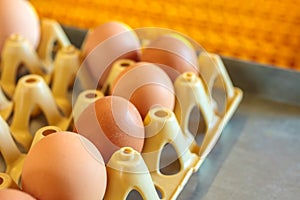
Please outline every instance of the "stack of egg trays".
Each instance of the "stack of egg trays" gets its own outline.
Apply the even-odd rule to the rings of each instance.
[[[109,182],[105,199],[126,199],[130,191],[136,190],[144,197],[151,199],[176,199],[179,194],[186,184],[193,173],[197,172],[205,159],[216,143],[224,127],[228,122],[240,103],[243,93],[239,88],[234,87],[220,57],[214,54],[199,52],[200,76],[189,72],[181,74],[174,84],[177,101],[180,102],[181,110],[176,105],[174,111],[162,108],[155,108],[150,110],[145,122],[150,119],[152,123],[144,127],[146,136],[143,152],[140,154],[127,147],[121,149],[118,153],[123,152],[124,160],[127,168],[124,172],[124,166],[115,166],[119,162],[113,160],[118,158],[114,156],[110,159],[111,166],[107,166],[108,178],[114,180]],[[78,96],[72,110],[69,87],[73,82],[80,65],[80,51],[72,45],[59,24],[55,20],[42,19],[42,39],[37,52],[21,35],[13,35],[7,39],[6,43],[1,55],[0,122],[0,148],[3,159],[1,165],[1,170],[6,172],[0,174],[1,181],[0,188],[18,188],[24,160],[27,152],[33,144],[48,134],[62,130],[71,130],[73,120],[77,117],[86,106],[103,96],[103,92],[96,90],[85,90]],[[146,43],[154,37],[138,29],[136,32],[142,43]],[[148,170],[138,174],[140,162],[133,162],[133,160],[142,160]],[[161,164],[162,159],[169,159],[169,172],[162,169]],[[112,67],[111,73],[116,73],[122,68],[119,62]],[[176,151],[163,155],[164,148],[169,145]],[[25,66],[29,74],[20,76],[20,65]],[[45,117],[40,119],[30,120],[32,116],[38,116],[42,109]],[[126,181],[126,186],[117,189],[119,183]],[[123,176],[115,175],[122,172]],[[173,165],[176,160],[177,166]],[[154,123],[156,127],[150,126]],[[121,178],[127,180],[116,180]],[[131,163],[126,165],[126,161]],[[150,135],[154,137],[146,137]]]

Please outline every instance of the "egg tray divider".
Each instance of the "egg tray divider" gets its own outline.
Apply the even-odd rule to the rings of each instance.
[[[144,120],[146,137],[143,150],[141,154],[128,147],[124,147],[114,154],[107,165],[108,183],[104,199],[126,199],[127,195],[134,189],[138,191],[144,199],[176,199],[193,173],[197,172],[220,136],[223,129],[237,108],[242,98],[242,91],[238,88],[234,87],[220,57],[214,54],[206,53],[199,53],[200,76],[190,72],[183,73],[176,79],[174,86],[177,99],[174,111],[164,108],[157,108],[151,109]],[[93,90],[83,91],[78,97],[73,109],[68,98],[68,89],[75,77],[80,64],[80,51],[73,47],[58,23],[48,19],[43,19],[41,23],[42,27],[42,35],[41,42],[37,51],[21,36],[13,35],[8,39],[2,52],[1,62],[0,119],[0,147],[1,153],[6,163],[6,173],[0,173],[0,188],[18,188],[22,167],[26,154],[19,150],[14,139],[27,151],[39,140],[49,133],[70,129],[72,118],[76,119],[82,110],[91,103],[104,96],[101,91]],[[162,150],[166,144],[171,144],[177,153],[180,169],[178,173],[171,175],[165,175],[160,172],[159,163]],[[189,118],[192,111],[196,106],[201,113],[207,128],[201,145],[198,145],[189,129]],[[42,127],[33,135],[29,129],[31,116],[37,116],[42,110],[46,118],[49,126]],[[223,112],[218,111],[217,104],[212,97],[212,93],[215,87],[224,90],[226,98]],[[31,74],[20,78],[16,86],[15,82],[20,64],[24,64]],[[121,61],[117,61],[112,67],[109,77],[116,77],[116,73],[122,72]],[[57,48],[57,43],[60,49],[53,60],[53,49]],[[104,85],[110,86],[114,78],[108,78]],[[6,121],[14,113],[10,127]],[[156,190],[160,190],[161,196],[158,196]],[[127,167],[128,171],[122,171],[123,167]],[[144,173],[137,173],[142,168]],[[12,98],[11,101],[3,93]],[[51,88],[47,85],[51,83]]]
[[[0,149],[6,163],[6,173],[10,175],[15,182],[18,184],[25,156],[25,154],[20,152],[14,140],[27,152],[30,148],[33,133],[30,130],[30,117],[39,115],[42,110],[49,124],[57,126],[65,130],[69,127],[71,117],[66,117],[71,110],[71,105],[67,98],[68,88],[75,76],[79,63],[79,51],[71,45],[69,40],[66,36],[61,27],[56,21],[45,19],[41,21],[41,29],[42,35],[37,52],[34,48],[28,41],[21,36],[16,34],[11,35],[6,41],[1,54],[0,110],[1,120]],[[19,71],[23,66],[30,74],[24,76],[18,80],[18,84],[16,84],[17,78]],[[62,48],[57,54],[54,61],[53,55],[56,43]],[[4,120],[11,121],[9,128]],[[51,81],[52,87],[47,86]],[[13,137],[10,136],[10,131]],[[70,73],[63,73],[66,71]]]

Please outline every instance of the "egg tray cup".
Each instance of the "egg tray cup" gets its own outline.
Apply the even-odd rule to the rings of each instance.
[[[26,153],[29,149],[33,138],[34,132],[30,131],[30,124],[31,118],[38,115],[42,112],[45,116],[48,123],[59,127],[63,130],[67,129],[71,122],[71,104],[68,98],[68,87],[72,84],[80,64],[79,52],[76,48],[72,46],[61,27],[56,21],[45,19],[41,21],[41,29],[42,35],[39,47],[36,51],[31,44],[21,36],[16,34],[11,35],[6,41],[1,54],[0,104],[1,128],[0,139],[1,137],[0,150],[6,164],[6,173],[10,175],[15,182],[18,183],[25,156],[25,153],[21,153],[18,147],[21,147]],[[25,68],[28,75],[24,74],[19,78],[20,74],[20,70]],[[60,48],[59,52],[54,48],[58,45]],[[10,128],[7,124],[5,120],[10,121]],[[54,60],[53,53],[56,53]],[[15,140],[19,144],[16,146]],[[51,88],[47,85],[51,84]]]
[[[53,94],[57,99],[58,102],[60,98],[64,98],[67,92],[66,87],[66,83],[72,76],[75,77],[76,69],[75,65],[79,66],[79,62],[73,57],[80,55],[72,54],[73,58],[68,57],[72,51],[76,51],[74,47],[72,47],[69,40],[58,23],[53,20],[45,19],[41,21],[41,38],[39,46],[37,50],[25,39],[21,35],[15,34],[11,35],[5,42],[1,55],[1,72],[0,83],[1,87],[0,92],[0,114],[4,119],[8,119],[12,112],[13,107],[12,103],[5,97],[7,96],[12,99],[15,92],[16,84],[20,69],[25,68],[31,74],[36,74],[42,76],[47,84],[48,83],[52,82],[53,86],[52,87]],[[73,62],[72,68],[68,69],[58,66],[63,64],[59,62]],[[55,62],[53,59],[57,46],[64,48],[56,57]],[[58,70],[68,70],[69,73],[62,73]],[[64,110],[72,108],[69,106],[63,105]]]
[[[0,173],[0,190],[3,189],[8,189],[6,188],[15,189],[19,189],[18,185],[15,182],[11,177],[11,176],[6,173]]]
[[[234,87],[219,55],[202,52],[199,56],[199,75],[189,72],[181,74],[174,83],[176,101],[174,111],[166,108],[154,108],[150,110],[144,120],[146,138],[144,145],[143,152],[139,153],[129,147],[122,148],[114,154],[107,165],[108,182],[105,199],[126,199],[130,191],[137,190],[144,199],[176,199],[193,173],[197,172],[207,156],[216,143],[223,129],[237,108],[242,98],[243,92],[238,88]],[[19,182],[23,164],[26,154],[21,152],[13,139],[27,151],[39,140],[49,134],[63,130],[68,130],[72,122],[89,104],[102,97],[104,91],[90,90],[83,91],[78,97],[73,108],[68,97],[68,89],[75,77],[80,64],[80,52],[72,46],[58,23],[52,20],[44,19],[42,23],[42,36],[40,45],[37,51],[24,39],[17,35],[12,35],[7,41],[1,55],[1,69],[0,112],[1,116],[0,125],[0,150],[6,164],[6,174],[0,174],[1,183],[0,187],[13,188]],[[173,145],[181,168],[176,174],[167,175],[160,172],[160,162],[162,151],[167,144]],[[201,117],[204,121],[206,127],[202,144],[196,144],[195,135],[189,129],[190,116],[195,107],[201,113]],[[39,114],[43,111],[49,126],[42,127],[35,134],[30,131],[30,118]],[[132,62],[122,60],[115,63],[112,68],[108,78],[102,89],[106,91],[111,85],[114,79],[123,69],[122,62]],[[224,92],[223,111],[213,97],[215,87]],[[20,78],[16,86],[18,69],[23,63],[30,73]],[[56,46],[57,42],[61,48],[53,60],[53,50]],[[12,113],[10,128],[6,122]],[[4,93],[12,99],[8,100]],[[51,84],[51,88],[47,85]]]

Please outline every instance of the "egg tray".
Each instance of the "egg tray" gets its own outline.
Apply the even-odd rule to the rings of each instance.
[[[242,98],[242,91],[238,88],[234,87],[222,61],[218,55],[203,52],[199,54],[200,76],[190,72],[183,73],[176,80],[174,84],[175,93],[177,98],[174,110],[170,110],[166,108],[152,108],[144,119],[146,137],[142,154],[129,147],[123,147],[112,156],[107,166],[108,183],[104,199],[126,199],[130,191],[136,190],[144,199],[176,199],[193,173],[197,172],[207,156],[216,143],[223,129],[237,108]],[[25,39],[18,35],[13,35],[7,39],[1,57],[0,120],[0,148],[3,159],[1,166],[3,173],[0,173],[0,188],[19,188],[19,183],[26,154],[32,145],[49,134],[63,130],[72,130],[72,123],[89,104],[104,96],[102,91],[94,90],[85,90],[79,94],[72,109],[69,89],[76,77],[76,73],[80,66],[80,50],[73,47],[60,25],[55,20],[43,19],[41,23],[42,38],[37,52]],[[162,152],[169,143],[175,150],[175,160],[170,161],[167,165],[177,160],[179,167],[175,174],[166,174],[161,171]],[[123,69],[122,60],[116,62],[112,67],[109,77],[115,77]],[[20,66],[25,67],[29,73],[20,77]],[[199,127],[199,121],[203,122],[206,129],[197,134]],[[108,78],[104,85],[111,86],[112,79]],[[144,35],[139,35],[141,41],[149,39]],[[197,132],[191,130],[191,122],[193,122]],[[202,138],[201,144],[196,138]],[[45,120],[41,115],[43,111]],[[162,159],[168,159],[169,155]]]

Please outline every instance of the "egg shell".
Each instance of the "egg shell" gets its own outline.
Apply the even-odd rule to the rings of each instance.
[[[19,34],[31,42],[34,47],[38,46],[40,38],[40,24],[38,16],[35,10],[32,5],[28,1],[22,0],[0,0],[0,25],[1,29],[0,34],[0,52],[1,52],[6,39],[12,34]]]
[[[66,200],[84,200],[82,199],[97,200],[102,199],[106,190],[107,178],[105,165],[99,152],[91,142],[82,136],[71,132],[57,132],[46,136],[34,145],[29,152],[25,160],[22,175],[22,186],[23,190],[38,199],[47,200],[61,199]]]
[[[190,71],[198,74],[198,64],[196,51],[188,40],[181,36],[176,34],[169,34],[167,35],[163,35],[157,38],[152,41],[145,47],[143,49],[141,57],[141,61],[150,62],[159,65],[169,76],[173,82],[174,82],[177,77],[184,72]]]
[[[94,81],[95,81],[95,85],[99,85],[99,87],[102,87],[104,82],[107,78],[112,65],[116,60],[121,59],[130,59],[136,61],[140,59],[140,43],[138,38],[134,31],[130,27],[123,23],[115,21],[111,21],[99,26],[89,32],[84,42],[82,50],[84,58],[85,58],[83,66],[86,67]]]
[[[105,163],[107,163],[111,157],[113,153],[123,147],[131,147],[137,151],[141,152],[144,144],[144,128],[142,119],[134,105],[127,100],[123,98],[115,96],[107,96],[97,100],[86,108],[80,115],[75,123],[76,132],[84,136],[94,143],[103,156]]]
[[[32,197],[28,194],[19,190],[13,189],[1,189],[0,192],[0,199],[3,200],[34,200],[36,199]]]
[[[150,109],[157,106],[165,107],[173,110],[175,102],[174,90],[173,83],[165,72],[159,67],[151,63],[143,62],[139,62],[125,69],[116,79],[112,87],[112,95],[116,96],[120,96],[129,100],[136,106],[140,113],[143,119],[145,117]]]

